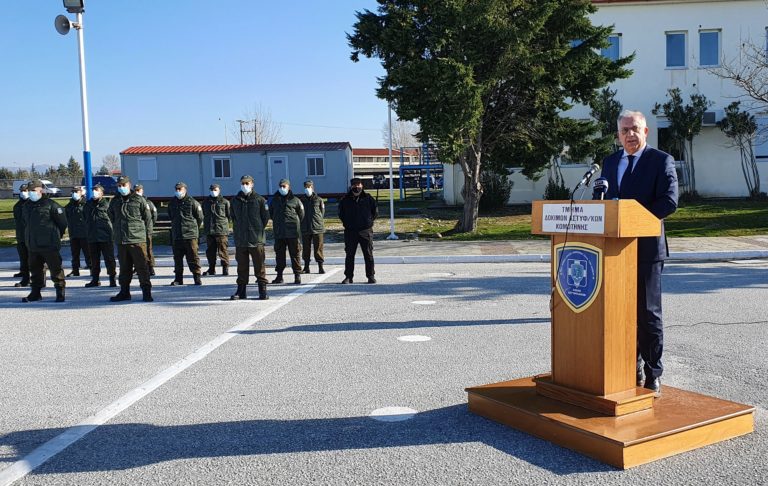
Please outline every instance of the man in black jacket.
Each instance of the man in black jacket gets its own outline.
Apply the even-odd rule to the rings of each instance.
[[[310,273],[309,267],[312,247],[314,246],[314,252],[315,260],[318,265],[318,273],[322,274],[325,273],[323,265],[324,263],[323,244],[325,228],[324,226],[325,202],[315,191],[314,185],[312,180],[308,180],[304,182],[304,194],[299,196],[304,208],[305,216],[302,222],[301,228],[303,248],[302,256],[304,261],[303,273]]]
[[[355,256],[358,244],[362,251],[365,263],[365,268],[367,280],[370,284],[376,283],[373,254],[373,223],[378,214],[377,205],[375,199],[363,190],[362,180],[358,178],[352,178],[350,191],[339,201],[339,217],[344,227],[345,253],[345,279],[340,283],[345,284],[353,284]]]
[[[174,280],[171,284],[172,286],[183,285],[183,263],[184,257],[192,274],[195,285],[201,285],[201,270],[198,249],[199,228],[203,221],[203,213],[201,205],[194,199],[188,195],[187,185],[183,182],[178,182],[175,186],[175,196],[169,204],[168,211],[171,221],[171,230],[174,264]]]
[[[13,207],[13,214],[15,223],[16,235],[16,246],[19,257],[20,265],[20,271],[13,277],[21,277],[21,281],[13,285],[16,287],[24,287],[29,286],[30,280],[30,275],[28,255],[28,251],[25,240],[25,225],[23,215],[23,208],[29,201],[28,185],[23,183],[20,187],[19,199]]]
[[[85,189],[82,185],[73,187],[71,199],[65,208],[70,242],[70,248],[72,260],[72,271],[65,276],[80,276],[80,254],[82,250],[86,269],[90,267],[90,254],[88,246],[87,233],[84,211],[86,202],[85,193]]]
[[[109,202],[104,196],[104,187],[97,183],[92,190],[92,197],[86,204],[84,209],[87,232],[88,246],[90,251],[91,273],[91,281],[85,284],[85,287],[97,287],[101,285],[100,280],[101,267],[99,259],[103,258],[109,278],[110,287],[116,287],[116,262],[114,252],[114,244],[113,229],[109,214]]]
[[[221,189],[219,184],[214,183],[210,187],[210,196],[204,200],[202,204],[204,219],[204,230],[206,237],[206,255],[208,263],[208,269],[203,275],[216,275],[216,257],[220,259],[223,275],[229,275],[229,262],[228,245],[229,223],[231,217],[230,202],[221,195]]]
[[[237,266],[237,290],[229,299],[238,300],[246,299],[246,288],[249,276],[249,261],[252,261],[257,282],[260,300],[268,300],[265,264],[265,228],[269,220],[269,215],[264,198],[255,192],[253,178],[249,175],[243,175],[241,179],[241,189],[232,201],[231,212],[233,223],[233,231],[236,250],[235,255]]]
[[[153,238],[154,228],[158,218],[158,213],[156,205],[149,199],[145,197],[146,202],[150,210],[151,216],[151,224],[147,223],[147,263],[150,276],[155,276],[155,261],[153,247]],[[142,184],[134,184],[134,192],[144,198],[144,189]]]

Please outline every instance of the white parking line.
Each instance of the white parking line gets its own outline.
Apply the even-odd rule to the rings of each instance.
[[[22,478],[97,428],[115,417],[196,363],[202,360],[213,351],[234,337],[239,335],[239,331],[247,330],[269,315],[312,289],[341,270],[337,268],[319,277],[310,284],[303,285],[276,302],[276,304],[258,313],[253,319],[237,325],[221,334],[176,363],[116,400],[94,415],[89,417],[45,443],[0,472],[0,486],[7,486]]]

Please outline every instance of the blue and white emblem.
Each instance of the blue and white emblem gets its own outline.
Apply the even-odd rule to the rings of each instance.
[[[602,284],[602,249],[583,243],[569,243],[555,246],[556,263],[554,267],[558,273],[556,280],[556,287],[561,297],[573,312],[580,313],[587,309],[596,299]]]

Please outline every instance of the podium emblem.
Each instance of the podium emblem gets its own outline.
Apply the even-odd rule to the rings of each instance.
[[[580,313],[589,308],[596,298],[602,283],[602,249],[583,243],[575,242],[555,245],[556,263],[553,267],[558,273],[556,277],[556,288],[562,299],[574,313]]]

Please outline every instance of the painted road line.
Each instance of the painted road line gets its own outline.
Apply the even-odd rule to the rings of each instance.
[[[89,417],[38,447],[27,455],[0,472],[0,486],[7,486],[22,478],[97,428],[115,417],[196,363],[203,359],[216,349],[243,331],[247,330],[272,313],[313,289],[320,283],[342,270],[334,269],[308,284],[303,285],[279,300],[272,306],[261,311],[253,318],[226,331],[138,387],[130,391],[95,414]]]

